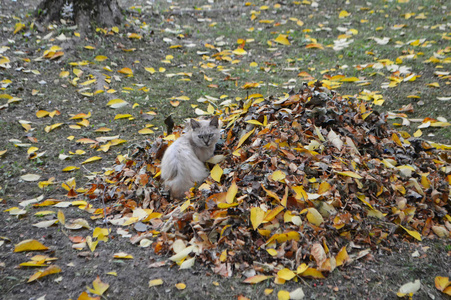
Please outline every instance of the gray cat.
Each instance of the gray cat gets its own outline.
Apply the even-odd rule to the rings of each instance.
[[[213,156],[216,144],[220,136],[219,121],[217,115],[210,120],[198,120],[190,119],[188,131],[169,146],[164,155],[161,162],[161,178],[165,186],[170,191],[171,197],[180,199],[184,197],[186,192],[197,183],[198,185],[210,174],[205,166],[205,162]]]

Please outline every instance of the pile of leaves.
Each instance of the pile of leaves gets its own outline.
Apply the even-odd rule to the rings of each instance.
[[[275,275],[277,283],[299,276],[322,277],[336,268],[361,258],[370,258],[373,250],[393,251],[400,240],[420,241],[424,238],[450,237],[451,227],[451,206],[449,189],[451,182],[451,157],[446,146],[417,139],[391,128],[386,116],[373,110],[369,102],[350,98],[345,99],[317,82],[279,97],[264,98],[258,94],[248,95],[244,101],[222,103],[222,110],[216,110],[224,122],[222,139],[217,143],[217,154],[210,160],[211,176],[201,185],[192,189],[183,201],[170,200],[159,181],[159,165],[165,148],[181,134],[180,130],[148,142],[145,146],[133,148],[129,155],[118,157],[116,165],[98,178],[87,193],[93,204],[106,203],[95,211],[114,225],[133,225],[131,242],[150,242],[155,252],[163,255],[174,254],[170,259],[184,268],[190,268],[196,259],[223,276],[242,273],[246,282],[255,283]]]

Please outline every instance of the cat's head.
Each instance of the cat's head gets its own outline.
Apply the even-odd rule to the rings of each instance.
[[[190,119],[190,125],[192,132],[192,138],[196,145],[200,147],[209,147],[215,144],[218,140],[220,135],[219,124],[219,120],[217,116],[216,116],[209,120],[200,120],[198,121],[194,119]]]

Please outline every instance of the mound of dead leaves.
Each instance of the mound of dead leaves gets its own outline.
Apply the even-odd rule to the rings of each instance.
[[[386,120],[386,116],[372,109],[369,103],[352,99],[345,99],[318,84],[311,86],[304,85],[299,91],[267,99],[258,94],[250,95],[242,102],[224,102],[220,112],[224,125],[224,134],[217,146],[217,155],[210,160],[211,176],[199,187],[192,190],[185,201],[170,201],[163,191],[158,180],[160,160],[167,146],[179,136],[180,132],[156,139],[143,147],[138,147],[127,157],[119,157],[115,166],[97,179],[88,193],[91,203],[104,202],[106,206],[96,211],[114,225],[135,225],[129,228],[132,243],[150,241],[156,254],[174,254],[170,259],[184,268],[190,268],[196,260],[212,267],[215,272],[224,276],[240,273],[247,278],[244,282],[255,283],[273,276],[278,283],[300,276],[321,278],[329,272],[356,259],[371,256],[371,251],[378,249],[391,251],[399,240],[420,241],[425,238],[449,237],[451,229],[450,203],[451,161],[448,147],[413,138],[406,133],[393,130]]]

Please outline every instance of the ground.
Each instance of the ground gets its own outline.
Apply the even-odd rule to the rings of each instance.
[[[237,270],[232,278],[222,278],[207,267],[196,264],[193,269],[183,270],[166,260],[172,253],[154,254],[152,247],[144,248],[132,244],[113,229],[108,242],[99,244],[95,251],[74,249],[70,237],[90,235],[92,231],[84,228],[74,231],[60,225],[43,228],[32,226],[40,221],[53,219],[60,209],[67,220],[81,218],[88,220],[91,228],[107,226],[100,219],[90,220],[90,214],[76,207],[36,207],[19,204],[34,198],[68,200],[62,184],[73,178],[77,188],[83,188],[95,174],[113,166],[118,155],[131,152],[146,139],[152,140],[165,130],[164,120],[170,113],[178,125],[186,118],[209,113],[226,100],[238,101],[252,93],[260,93],[265,97],[281,94],[317,78],[340,93],[373,102],[378,110],[391,113],[393,126],[411,135],[443,144],[450,144],[451,94],[449,71],[450,55],[450,5],[445,1],[422,1],[421,6],[414,1],[249,1],[120,1],[124,14],[123,24],[115,28],[94,30],[85,37],[78,37],[77,30],[69,20],[53,25],[35,24],[33,14],[38,1],[4,1],[0,4],[0,209],[0,299],[11,299],[77,299],[98,276],[110,286],[102,296],[109,299],[237,299],[241,296],[253,299],[276,299],[278,291],[302,287],[307,299],[394,299],[401,285],[419,279],[423,286],[413,299],[448,299],[434,287],[435,276],[451,277],[451,244],[449,238],[424,237],[421,243],[411,239],[399,240],[394,250],[373,248],[371,254],[335,270],[325,279],[304,279],[279,286],[270,280],[254,285],[242,284],[245,276]],[[49,248],[44,254],[55,258],[61,272],[27,283],[37,269],[16,266],[31,259],[37,252],[13,252],[15,244],[27,239],[36,239]],[[113,108],[106,104],[115,99],[127,101],[126,105]],[[113,258],[120,251],[134,256],[130,260]],[[149,287],[149,280],[162,279],[163,285]],[[39,180],[23,178],[25,174],[38,174]],[[98,156],[102,159],[82,164],[89,158]],[[186,283],[186,289],[175,288],[176,283]],[[41,181],[54,181],[50,185],[38,186]],[[270,295],[265,296],[265,289],[275,289]],[[70,118],[81,113],[86,114],[79,119]],[[37,212],[52,210],[48,216]],[[112,131],[97,130],[106,127]]]

